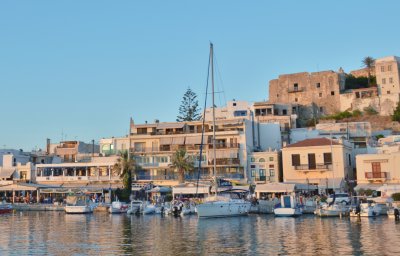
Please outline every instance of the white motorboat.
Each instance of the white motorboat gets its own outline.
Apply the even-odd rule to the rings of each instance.
[[[247,201],[243,199],[235,199],[223,196],[219,196],[214,199],[209,200],[203,203],[196,206],[197,215],[200,217],[222,217],[235,216],[246,215],[249,213],[251,206],[251,202]]]
[[[379,205],[370,202],[368,203],[362,203],[357,206],[350,211],[350,217],[374,217],[380,215],[381,210]]]
[[[127,210],[127,214],[134,214],[141,213],[143,205],[143,202],[138,200],[133,200],[135,201],[131,201],[129,209]]]
[[[109,213],[114,214],[127,213],[129,206],[125,203],[118,201],[113,201],[109,209]]]
[[[94,207],[92,207],[90,199],[88,195],[71,195],[66,197],[68,198],[66,199],[67,203],[65,207],[65,212],[69,214],[81,214],[92,213]]]
[[[191,201],[186,201],[188,202],[185,202],[182,209],[181,208],[181,213],[179,213],[183,216],[184,215],[188,215],[195,214],[196,212],[196,205],[195,203]]]
[[[274,208],[274,213],[276,217],[296,217],[302,215],[302,210],[298,203],[297,202],[296,197],[293,195],[282,195],[281,198],[281,206],[278,208]]]
[[[215,189],[215,194],[216,196],[202,204],[197,205],[196,210],[199,217],[222,217],[242,215],[247,215],[249,211],[251,206],[250,202],[241,198],[223,197],[217,196],[218,192],[218,185],[217,174],[216,161],[213,161],[213,170]],[[214,44],[210,43],[210,56],[209,61],[211,74],[212,96],[212,106],[215,106],[214,97],[214,76],[213,45]],[[213,159],[216,159],[216,129],[213,129],[212,143],[213,145]],[[215,108],[213,108],[212,115],[213,127],[216,127],[215,118]],[[201,161],[199,161],[199,165],[201,165]]]
[[[338,217],[347,215],[350,209],[343,204],[331,204],[323,203],[315,210],[315,214],[318,216],[323,217]]]
[[[144,204],[142,211],[143,214],[152,214],[156,213],[156,206],[148,202]]]

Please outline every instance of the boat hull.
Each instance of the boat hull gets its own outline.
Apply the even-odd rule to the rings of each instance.
[[[83,214],[92,213],[93,211],[93,209],[91,207],[87,206],[66,206],[65,208],[65,212],[68,214]]]
[[[277,208],[275,209],[274,210],[274,215],[277,217],[296,217],[302,215],[302,213],[301,209],[297,208]]]
[[[217,201],[215,202],[208,202],[198,205],[196,210],[199,218],[223,217],[236,216],[247,215],[249,212],[252,203],[246,201],[242,202],[228,201],[229,202],[221,201]]]
[[[0,214],[4,214],[11,213],[13,211],[13,207],[10,205],[1,205],[0,208]]]

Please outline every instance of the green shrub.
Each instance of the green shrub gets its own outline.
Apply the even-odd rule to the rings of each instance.
[[[367,196],[371,196],[373,194],[373,190],[369,189],[362,189],[358,190],[358,195],[363,196],[363,195]]]
[[[357,109],[358,110],[354,110],[352,113],[353,118],[354,117],[358,117],[362,116],[362,112],[361,111]]]
[[[366,107],[364,108],[364,112],[368,114],[369,115],[375,115],[379,113],[371,106]]]
[[[400,193],[396,193],[392,194],[392,197],[394,201],[400,201]]]
[[[395,121],[400,122],[400,102],[399,102],[395,110],[394,111],[393,115],[392,116],[392,121]]]

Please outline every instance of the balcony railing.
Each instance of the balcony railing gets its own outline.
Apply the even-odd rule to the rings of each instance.
[[[388,175],[388,173],[386,172],[365,172],[365,178],[368,179],[387,179]]]
[[[178,175],[176,174],[168,174],[164,175],[136,175],[136,180],[178,180]],[[192,174],[188,175],[185,175],[185,180],[192,180],[203,179],[210,180],[214,178],[208,174],[200,174],[199,178],[197,174]],[[225,174],[221,174],[217,176],[220,178],[227,179],[244,179],[244,174],[238,173],[229,173]]]
[[[236,159],[237,158],[233,159],[216,159],[216,165],[240,165],[240,159]],[[214,162],[212,159],[210,162],[209,160],[209,165],[213,165],[214,163]]]
[[[318,164],[312,165],[306,164],[302,164],[300,165],[294,166],[295,170],[304,171],[322,171],[331,170],[331,168],[332,164]]]
[[[304,90],[304,88],[300,87],[297,88],[297,87],[289,89],[288,88],[288,93],[301,92],[305,91]]]
[[[238,143],[234,143],[232,144],[216,144],[215,147],[217,149],[226,149],[235,148],[239,148],[239,144]],[[211,149],[213,148],[213,144],[209,144],[209,148]]]

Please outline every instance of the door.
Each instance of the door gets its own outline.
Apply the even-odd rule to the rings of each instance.
[[[316,168],[315,154],[308,154],[308,169],[311,170],[315,170]]]

